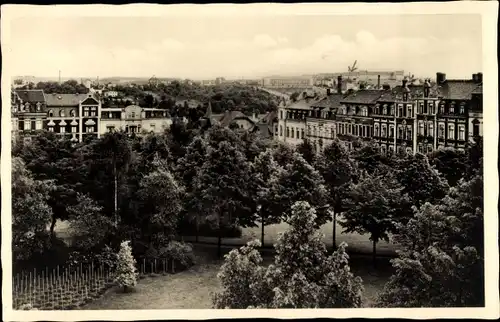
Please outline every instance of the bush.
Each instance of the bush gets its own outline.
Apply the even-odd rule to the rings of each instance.
[[[171,241],[167,246],[159,249],[159,254],[161,258],[165,258],[172,259],[179,262],[182,266],[189,267],[195,264],[195,258],[191,244],[188,244],[176,241]]]
[[[136,285],[137,281],[137,277],[136,262],[132,255],[132,251],[128,241],[121,242],[121,247],[119,252],[117,256],[117,262],[116,275],[115,282],[126,291],[130,288]]]

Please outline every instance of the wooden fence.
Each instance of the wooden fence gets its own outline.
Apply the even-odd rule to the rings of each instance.
[[[97,267],[93,263],[84,265],[60,267],[50,270],[48,268],[40,271],[35,269],[30,272],[24,272],[14,275],[12,287],[13,295],[13,306],[14,310],[34,308],[40,310],[54,310],[75,309],[82,306],[87,303],[102,296],[107,289],[114,285],[114,272],[108,268],[102,267]],[[143,258],[137,260],[137,271],[141,277],[153,274],[173,274],[186,268],[175,260],[159,259],[147,259]]]

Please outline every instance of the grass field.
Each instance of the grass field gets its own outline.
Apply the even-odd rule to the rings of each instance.
[[[222,261],[209,258],[207,254],[214,254],[214,246],[197,246],[195,250],[201,256],[200,263],[188,270],[174,275],[151,277],[147,277],[140,280],[134,292],[128,293],[123,293],[117,288],[112,288],[101,298],[80,309],[89,310],[143,309],[208,309],[212,308],[211,294],[219,290],[220,286],[217,276]],[[363,279],[364,289],[364,306],[369,307],[373,305],[374,301],[391,274],[391,269],[387,259],[381,259],[378,263],[377,270],[373,269],[370,256],[353,256],[350,261],[352,272]],[[266,256],[265,263],[269,263],[272,259]],[[223,252],[228,252],[231,248],[225,247]]]

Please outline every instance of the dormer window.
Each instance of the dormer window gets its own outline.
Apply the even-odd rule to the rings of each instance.
[[[48,116],[51,117],[53,117],[53,110],[49,110],[48,112]]]
[[[460,106],[460,114],[465,114],[465,103],[462,103]]]
[[[77,116],[76,115],[75,111],[73,108],[70,112],[70,116],[73,117]]]
[[[88,117],[89,115],[89,107],[84,107],[84,109],[83,116]]]
[[[449,111],[450,114],[454,114],[455,112],[455,103],[451,103]]]
[[[59,115],[61,117],[65,117],[65,113],[64,110],[60,110]]]

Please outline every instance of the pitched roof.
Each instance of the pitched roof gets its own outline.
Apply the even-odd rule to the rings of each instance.
[[[59,94],[53,93],[55,94],[49,94],[45,95],[46,99],[46,102],[47,106],[75,106],[79,105],[80,101],[82,101],[89,97],[89,94]]]
[[[340,104],[340,103],[345,96],[346,95],[336,93],[333,93],[318,102],[313,103],[311,106],[314,107],[325,108],[334,109],[341,105]]]
[[[260,122],[267,124],[272,124],[272,123],[277,117],[277,113],[276,111],[272,111],[266,114],[261,118],[260,117]]]
[[[479,85],[479,86],[475,88],[472,92],[472,94],[482,94],[483,92],[482,88],[482,84]]]
[[[228,126],[234,119],[239,118],[245,118],[249,120],[250,122],[254,123],[251,119],[251,118],[247,116],[243,113],[239,111],[227,111],[219,120],[220,124],[223,126]]]
[[[43,90],[18,90],[14,91],[16,92],[20,99],[24,101],[25,102],[45,102],[45,98]]]
[[[312,101],[300,100],[293,103],[289,106],[286,108],[293,109],[304,109],[308,110],[312,109],[311,104],[317,103],[315,102],[317,101],[310,102]]]
[[[386,91],[378,90],[360,90],[353,93],[349,94],[341,100],[341,103],[368,104],[375,103],[384,93]]]
[[[260,137],[265,139],[271,137],[272,135],[269,125],[264,123],[257,123],[254,130],[259,132]]]
[[[400,85],[395,87],[388,90],[384,90],[378,101],[382,101],[389,102],[401,100],[403,99],[404,87]],[[423,97],[424,93],[424,85],[418,85],[410,84],[408,86],[410,99],[413,98],[419,98]],[[438,97],[438,89],[436,85],[432,86],[431,84],[429,95],[429,97]]]
[[[439,86],[439,90],[441,94],[444,99],[449,99],[464,100],[471,99],[471,95],[473,91],[477,89],[481,85],[470,80],[448,80]]]

